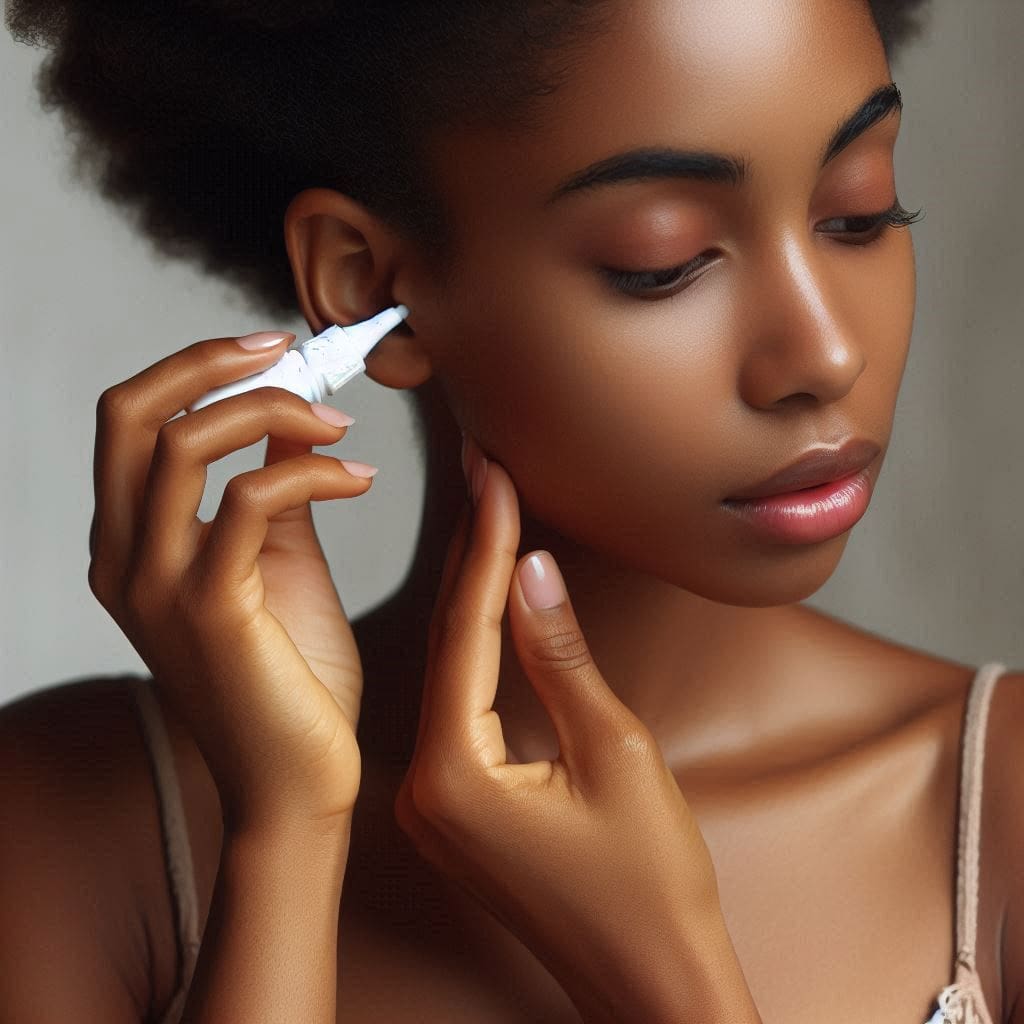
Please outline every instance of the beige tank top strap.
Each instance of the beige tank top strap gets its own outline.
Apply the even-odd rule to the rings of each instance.
[[[160,1024],[179,1021],[198,956],[201,940],[197,894],[187,824],[170,742],[151,680],[139,679],[134,689],[146,746],[150,757],[158,796],[167,868],[176,913],[176,930],[181,968],[179,983]]]
[[[1006,665],[991,661],[979,669],[970,687],[963,729],[959,805],[957,873],[957,962],[973,972],[976,965],[976,948],[979,881],[979,858],[984,754],[989,706],[996,681],[1006,670]]]

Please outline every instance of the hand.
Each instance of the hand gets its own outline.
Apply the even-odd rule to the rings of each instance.
[[[718,976],[745,988],[743,978],[719,970],[731,947],[721,914],[715,871],[702,834],[649,729],[613,694],[593,661],[567,597],[559,606],[531,611],[520,581],[530,555],[516,561],[520,532],[517,495],[511,479],[500,464],[488,460],[482,493],[472,515],[465,509],[449,547],[429,632],[427,668],[416,748],[394,804],[398,823],[424,858],[467,890],[540,958],[580,1009],[602,1008],[587,1019],[598,1019],[619,1000],[626,1015],[640,993],[671,985],[678,995],[688,967],[706,984],[700,961],[715,960]],[[498,683],[502,619],[507,601],[515,652],[554,726],[560,748],[557,760],[509,764],[500,721],[493,707]],[[564,596],[564,585],[556,568],[553,575]]]
[[[249,352],[230,337],[200,341],[105,391],[98,401],[94,473],[96,505],[90,537],[89,586],[151,669],[156,685],[191,733],[218,785],[226,828],[291,826],[336,829],[348,825],[360,781],[360,758],[355,736],[362,690],[359,654],[312,525],[309,501],[363,495],[372,481],[351,474],[339,460],[310,448],[339,441],[347,431],[318,418],[309,402],[280,388],[263,388],[222,400],[193,413],[170,419],[214,386],[263,370],[280,358],[295,335],[284,334],[273,347]],[[204,523],[197,516],[210,463],[269,435],[264,467],[230,479],[214,519]]]

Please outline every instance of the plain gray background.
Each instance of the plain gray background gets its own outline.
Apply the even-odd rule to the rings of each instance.
[[[906,208],[926,211],[914,228],[919,280],[917,319],[891,443],[871,506],[854,529],[838,571],[807,604],[903,643],[971,664],[996,659],[1023,668],[1024,478],[1021,463],[1024,332],[1024,205],[1019,198],[1024,171],[1024,78],[1018,47],[1024,36],[1024,6],[1005,0],[936,0],[929,28],[892,69],[905,103],[897,160],[898,191]],[[0,311],[3,467],[0,614],[0,705],[25,692],[102,673],[146,670],[145,665],[87,587],[88,534],[93,504],[91,467],[97,397],[104,389],[196,340],[263,329],[291,329],[301,342],[310,334],[300,315],[285,323],[267,323],[253,315],[238,294],[186,264],[161,261],[120,213],[73,179],[60,117],[39,110],[32,79],[43,52],[18,43],[0,33],[0,111],[3,121]],[[357,420],[336,453],[380,466],[371,491],[361,498],[313,505],[315,521],[347,611],[354,619],[397,589],[411,558],[424,488],[418,441],[406,396],[359,377],[333,402]],[[261,464],[261,444],[214,464],[200,515],[209,519],[230,476]]]

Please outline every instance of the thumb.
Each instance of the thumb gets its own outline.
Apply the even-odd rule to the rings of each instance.
[[[562,575],[549,551],[535,551],[523,557],[517,564],[509,594],[509,626],[517,656],[530,683],[552,720],[560,745],[561,756],[573,776],[582,780],[607,764],[608,755],[629,735],[644,727],[612,691],[598,669],[569,600]]]

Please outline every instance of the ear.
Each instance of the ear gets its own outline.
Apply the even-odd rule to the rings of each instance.
[[[358,202],[337,191],[320,187],[303,190],[292,199],[284,215],[284,237],[301,310],[314,335],[334,323],[344,326],[365,320],[387,308],[404,302],[410,309],[408,318],[387,334],[366,357],[366,374],[380,384],[396,389],[415,388],[432,376],[432,364],[427,351],[415,336],[416,302],[412,295],[399,298],[394,294],[395,278],[404,258],[402,245],[390,228]]]

